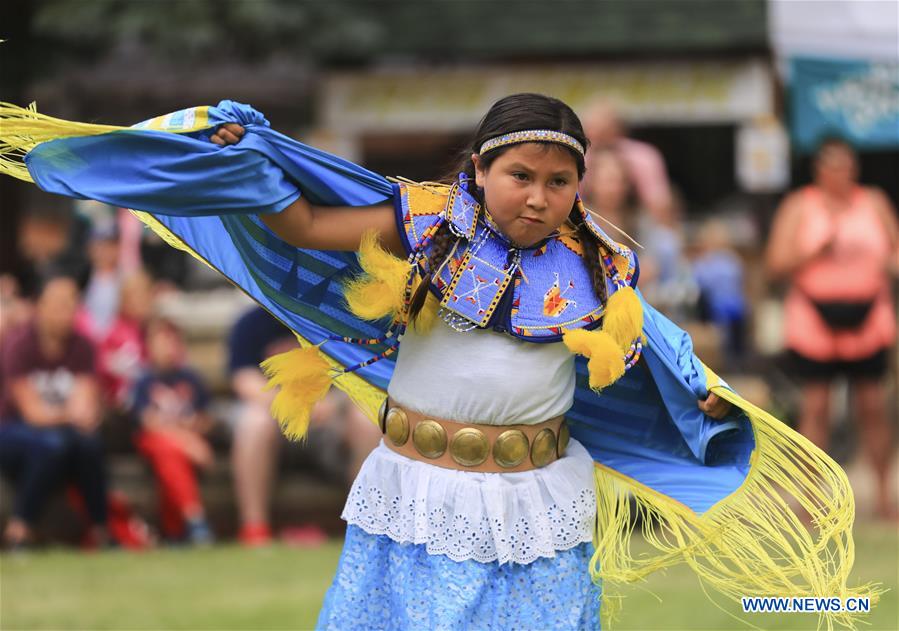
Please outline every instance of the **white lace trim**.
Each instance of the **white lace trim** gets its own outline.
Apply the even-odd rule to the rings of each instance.
[[[380,443],[365,462],[351,490],[341,518],[371,534],[386,535],[398,543],[425,544],[429,554],[443,554],[454,560],[527,564],[541,557],[554,557],[555,553],[592,540],[596,507],[593,479],[593,461],[584,447],[572,439],[565,457],[543,468],[526,472],[501,474],[458,471],[439,467],[402,456]]]

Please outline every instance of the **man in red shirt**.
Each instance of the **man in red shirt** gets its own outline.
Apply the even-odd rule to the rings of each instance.
[[[16,497],[11,517],[4,532],[5,543],[13,547],[26,545],[32,536],[32,529],[48,497],[65,480],[73,481],[83,496],[92,524],[94,541],[106,540],[106,480],[103,450],[98,431],[100,416],[99,392],[94,369],[94,351],[88,339],[74,332],[74,322],[79,300],[78,287],[72,278],[59,276],[46,281],[37,300],[34,321],[9,336],[0,352],[0,383],[2,390],[0,401],[0,470],[15,481]]]

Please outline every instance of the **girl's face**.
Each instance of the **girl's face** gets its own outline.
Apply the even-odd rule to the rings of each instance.
[[[485,204],[492,218],[504,235],[517,245],[524,247],[532,246],[548,236],[565,222],[573,207],[578,187],[578,173],[575,158],[568,150],[558,145],[543,143],[524,143],[512,146],[490,164],[489,168],[484,168],[479,155],[473,153],[472,158],[476,172],[476,184],[484,189]]]

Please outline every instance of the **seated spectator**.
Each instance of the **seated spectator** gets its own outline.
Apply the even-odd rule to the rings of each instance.
[[[184,346],[180,331],[168,320],[156,318],[148,322],[145,339],[149,364],[147,371],[137,382],[134,389],[132,410],[138,426],[135,436],[135,444],[139,452],[149,463],[157,480],[160,505],[160,523],[163,534],[171,540],[185,539],[194,544],[209,544],[213,537],[207,522],[198,486],[196,469],[210,468],[214,461],[214,454],[205,436],[211,428],[211,420],[206,412],[208,393],[198,373],[183,364]]]
[[[745,355],[745,334],[748,306],[745,294],[743,262],[732,248],[727,226],[718,219],[707,222],[700,230],[698,241],[699,253],[693,264],[693,273],[700,290],[700,303],[701,319],[712,322],[722,329],[724,342],[723,355],[727,359],[731,369],[739,368]]]
[[[136,380],[145,366],[146,352],[144,345],[144,329],[153,307],[153,290],[152,281],[148,275],[141,271],[135,271],[123,278],[120,293],[118,314],[104,335],[95,339],[98,357],[97,366],[103,397],[107,405],[115,409],[123,409]]]
[[[87,285],[84,292],[83,307],[79,315],[78,329],[95,340],[103,339],[111,327],[119,309],[119,299],[121,280],[119,269],[119,258],[120,254],[117,227],[112,217],[107,217],[105,221],[95,222],[91,227],[88,249],[91,269]]]
[[[16,235],[15,274],[22,293],[28,296],[36,296],[46,279],[55,274],[57,270],[64,270],[82,286],[87,279],[89,265],[86,254],[89,229],[88,225],[72,214],[68,202],[61,203],[51,195],[40,193],[35,200],[33,208],[21,215]]]
[[[238,319],[229,338],[229,367],[232,387],[241,402],[240,412],[234,430],[232,449],[232,462],[241,526],[238,539],[246,546],[267,545],[271,539],[269,501],[280,448],[284,442],[277,423],[270,414],[271,401],[275,393],[266,389],[267,380],[258,365],[272,355],[288,351],[297,346],[296,338],[289,330],[261,308],[253,307]],[[359,412],[342,393],[333,390],[313,410],[310,431],[301,447],[306,458],[314,463],[317,469],[338,478],[348,487],[364,460],[380,439],[380,431]],[[323,539],[325,535],[313,525],[291,529],[289,538],[301,543],[312,543]]]
[[[0,346],[11,333],[15,334],[20,328],[33,319],[33,303],[22,295],[19,280],[12,274],[0,274]]]
[[[11,517],[4,531],[4,542],[11,547],[22,547],[32,541],[35,525],[49,497],[65,481],[72,481],[83,497],[91,523],[89,536],[96,542],[107,542],[107,484],[103,449],[98,430],[101,415],[97,381],[94,372],[94,352],[89,340],[73,331],[79,296],[78,286],[71,277],[56,276],[46,281],[38,296],[34,320],[4,341],[2,352],[0,420],[0,470],[14,481],[16,494]]]
[[[261,308],[253,307],[239,318],[229,335],[229,369],[232,387],[240,401],[241,405],[235,428],[231,454],[236,496],[241,526],[238,537],[242,544],[252,546],[269,544],[271,538],[269,511],[269,501],[280,445],[280,431],[269,411],[274,392],[265,390],[267,381],[258,365],[270,356],[293,349],[298,344],[291,332]]]

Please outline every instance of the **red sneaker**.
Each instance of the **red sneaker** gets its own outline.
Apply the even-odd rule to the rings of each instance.
[[[247,524],[242,526],[238,534],[238,539],[241,545],[248,547],[259,547],[269,545],[272,540],[272,534],[268,524],[262,523],[258,524]]]
[[[125,495],[119,492],[114,491],[109,494],[108,505],[108,530],[113,539],[124,548],[134,550],[142,550],[152,547],[154,543],[152,534],[148,525],[134,510]]]

